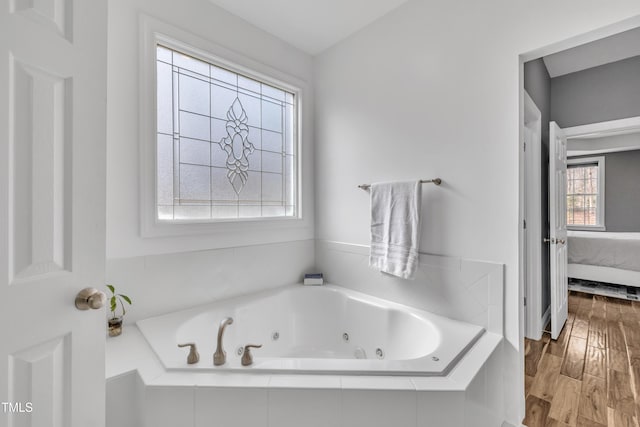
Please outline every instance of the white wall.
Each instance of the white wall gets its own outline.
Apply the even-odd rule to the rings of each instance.
[[[369,244],[369,198],[356,184],[377,181],[442,177],[443,186],[423,185],[424,220],[421,250],[430,253],[505,263],[505,335],[509,344],[505,354],[507,393],[511,398],[522,395],[518,374],[519,356],[518,213],[519,157],[518,148],[522,77],[519,55],[639,14],[640,4],[634,0],[606,2],[569,0],[563,1],[514,2],[509,0],[483,2],[437,0],[413,0],[315,58],[314,70],[316,101],[316,236],[324,240],[361,244]],[[508,407],[511,423],[519,424],[518,401]],[[408,300],[414,292],[407,286]]]
[[[279,75],[285,74],[312,87],[312,58],[205,0],[110,0],[108,42],[107,231],[107,281],[134,299],[134,304],[127,317],[128,321],[224,297],[294,282],[313,266],[314,248],[313,239],[313,95],[311,90],[304,92],[302,148],[306,225],[292,229],[251,233],[223,233],[177,237],[140,238],[139,148],[140,124],[139,103],[139,83],[141,15],[149,16],[215,45],[228,54],[226,59],[267,74],[272,70]]]

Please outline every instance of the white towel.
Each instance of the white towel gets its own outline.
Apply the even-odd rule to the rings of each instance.
[[[406,279],[413,279],[419,260],[419,243],[421,196],[421,186],[419,181],[412,182],[380,183],[371,185],[371,243],[369,265],[377,270]]]

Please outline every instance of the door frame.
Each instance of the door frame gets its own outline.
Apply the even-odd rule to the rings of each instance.
[[[540,208],[541,204],[541,147],[542,115],[539,109],[528,93],[524,91],[524,128],[529,130],[533,137],[529,140],[523,137],[523,142],[527,145],[522,147],[524,159],[523,165],[525,177],[523,199],[525,204],[523,208],[525,213],[521,230],[523,245],[523,275],[526,303],[525,307],[526,325],[525,333],[528,338],[536,340],[541,339],[544,326],[544,319],[549,313],[542,313],[542,225]]]

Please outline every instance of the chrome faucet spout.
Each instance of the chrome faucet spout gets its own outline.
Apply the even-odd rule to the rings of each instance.
[[[223,319],[220,323],[218,331],[217,340],[217,346],[213,357],[215,366],[223,365],[226,361],[226,353],[223,348],[222,343],[223,334],[225,329],[227,325],[233,324],[233,318],[228,317]]]

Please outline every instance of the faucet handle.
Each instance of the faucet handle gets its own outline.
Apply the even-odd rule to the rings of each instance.
[[[185,347],[189,346],[190,350],[187,359],[187,363],[189,364],[193,364],[198,363],[199,359],[199,354],[195,343],[187,343],[183,344],[178,344],[178,347]]]
[[[252,364],[253,362],[253,358],[251,353],[250,352],[250,348],[261,348],[262,346],[263,345],[259,345],[249,344],[244,346],[244,349],[241,361],[242,366],[248,366]]]

